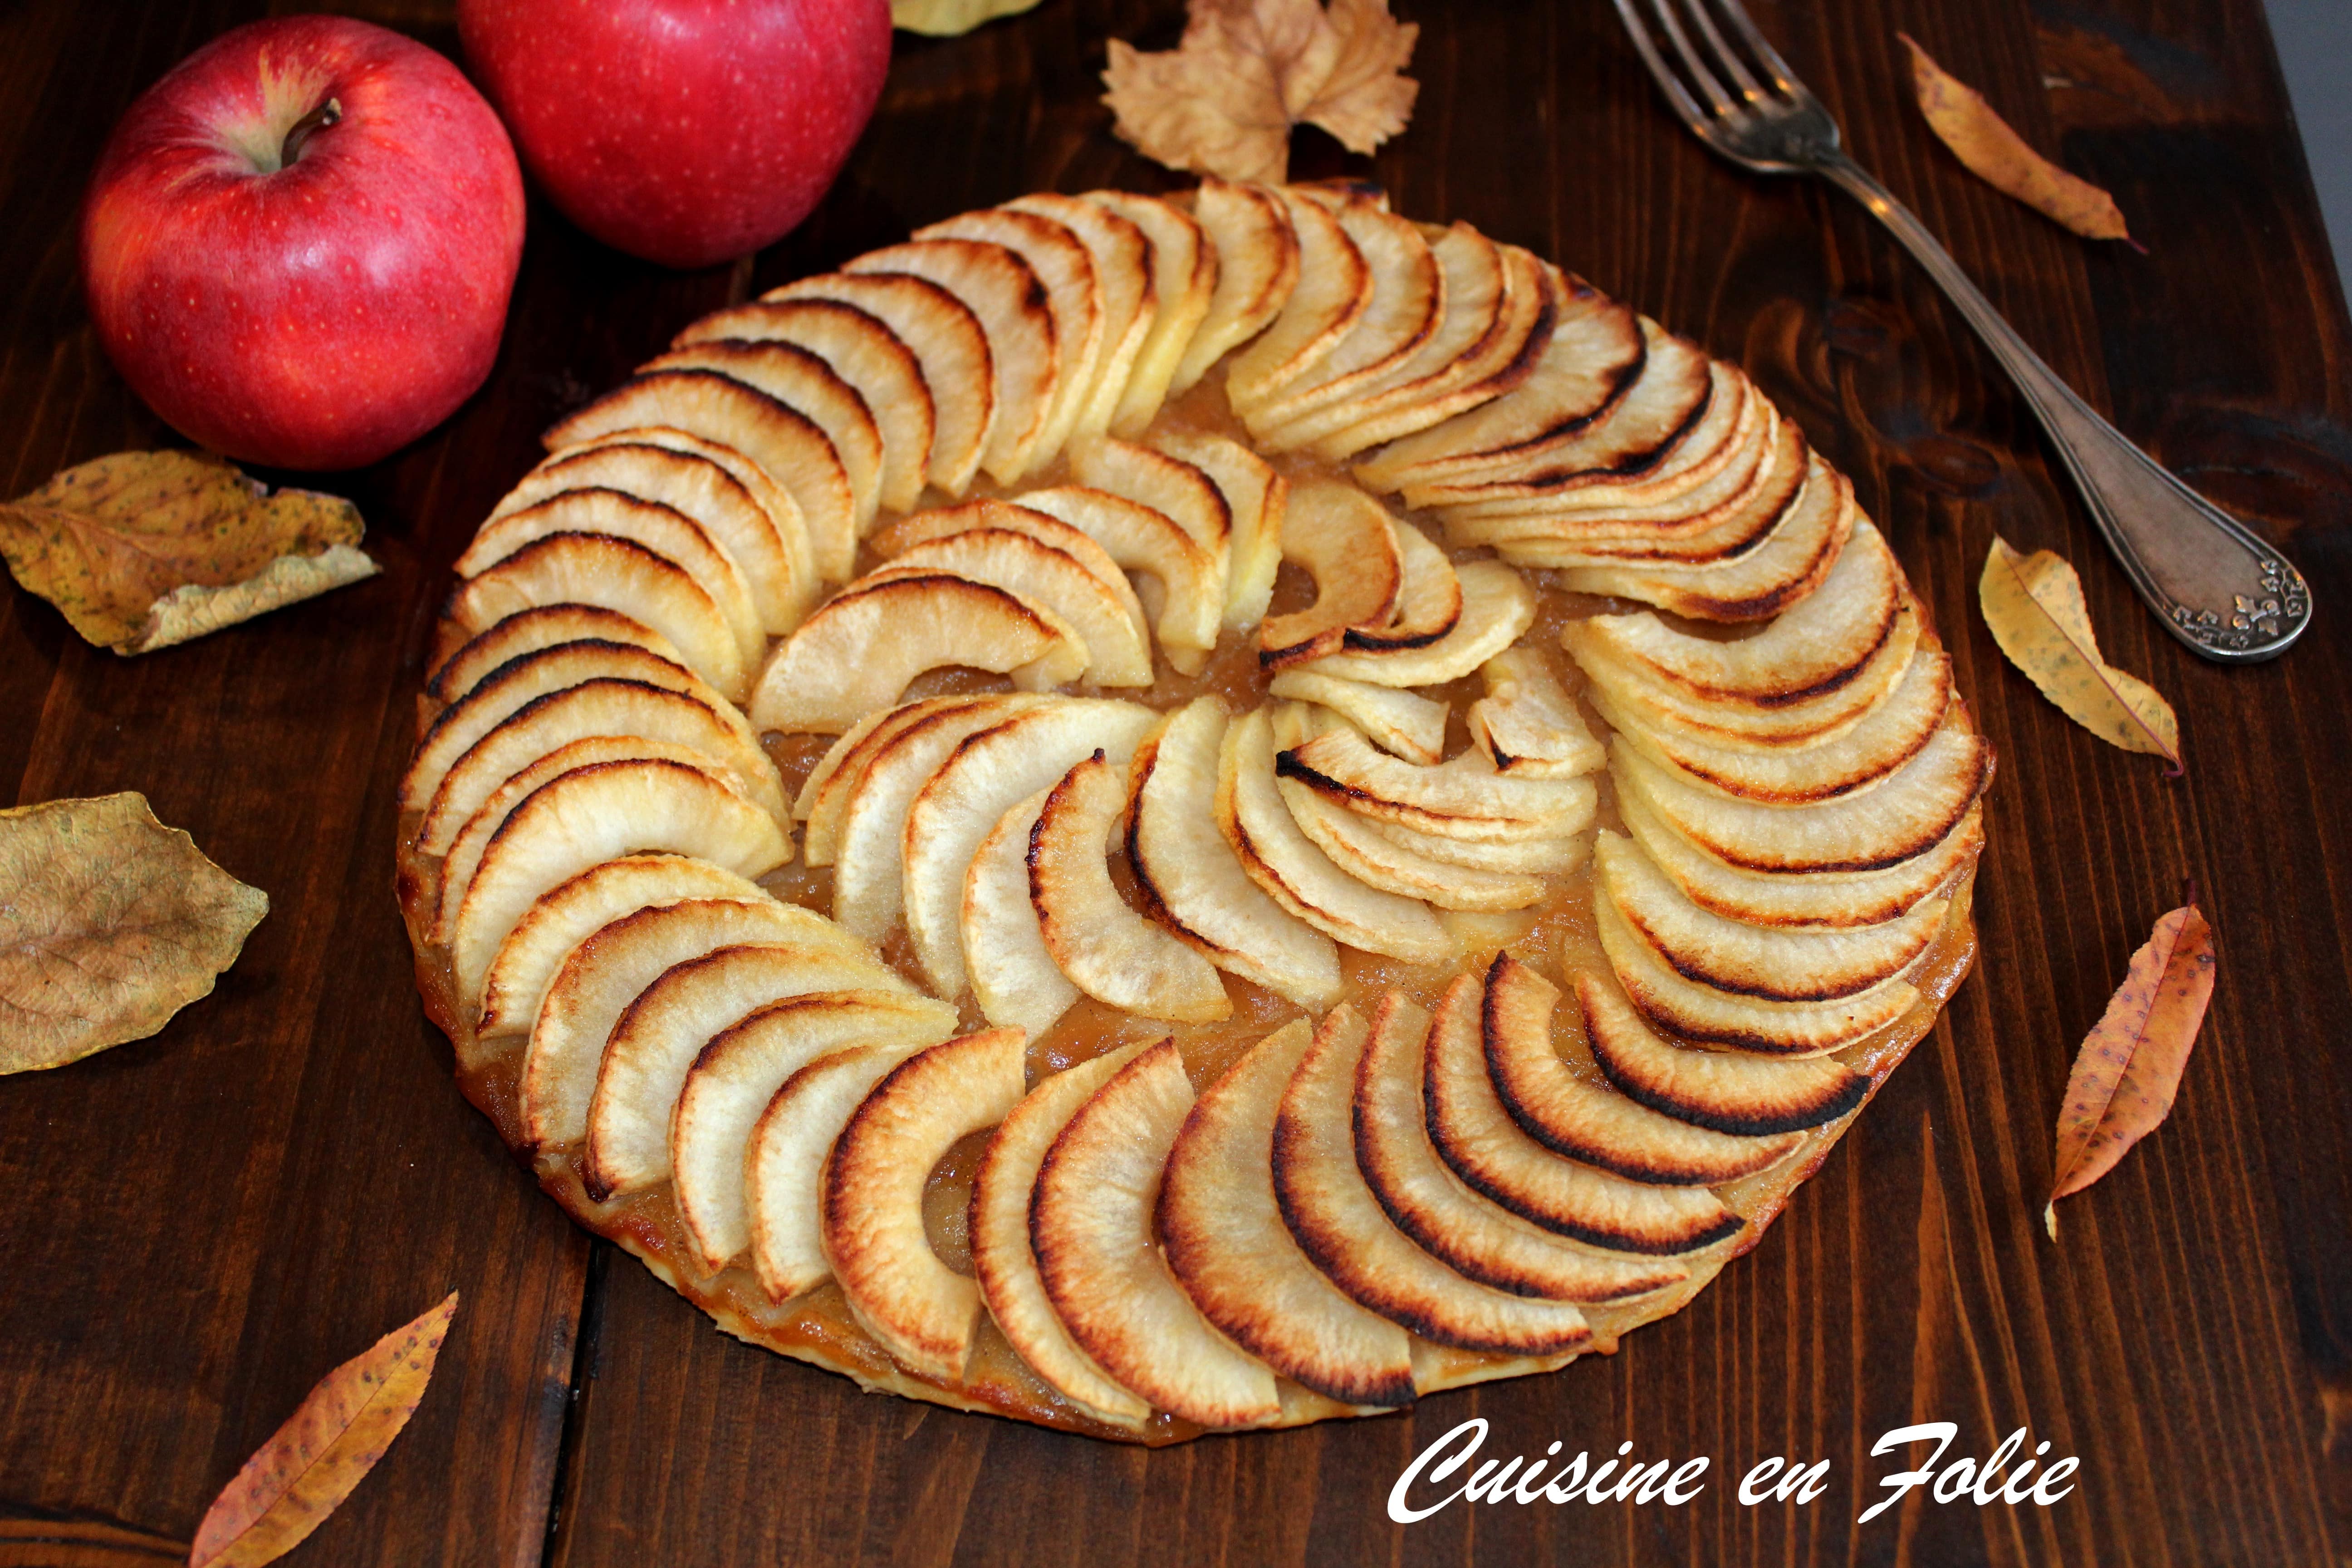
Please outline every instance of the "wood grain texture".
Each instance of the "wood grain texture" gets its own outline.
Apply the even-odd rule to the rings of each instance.
[[[1918,211],[2052,363],[2159,457],[2289,549],[2314,585],[2316,626],[2282,663],[2225,671],[2188,656],[2145,615],[2046,458],[2029,415],[1931,287],[1864,215],[1822,187],[1749,178],[1712,159],[1667,116],[1600,0],[1398,1],[1423,26],[1414,126],[1372,161],[1303,134],[1297,173],[1370,169],[1414,217],[1465,220],[1554,257],[1748,368],[1855,482],[1933,611],[2000,763],[1977,902],[1984,955],[1944,1019],[1759,1248],[1681,1315],[1559,1375],[1444,1395],[1400,1416],[1143,1452],[859,1394],[845,1381],[730,1342],[631,1261],[592,1253],[456,1093],[444,1043],[419,1015],[389,893],[393,792],[432,615],[472,525],[530,461],[538,431],[710,307],[1022,190],[1173,184],[1109,135],[1097,78],[1108,36],[1164,47],[1181,27],[1171,0],[1051,0],[956,41],[900,40],[883,108],[834,193],[805,226],[746,268],[670,275],[601,250],[537,205],[505,349],[490,384],[447,426],[386,464],[335,481],[362,505],[383,577],[190,646],[131,662],[86,647],[28,595],[0,593],[0,773],[19,802],[132,788],[274,904],[236,968],[160,1036],[57,1072],[0,1080],[0,1565],[170,1562],[215,1490],[324,1372],[455,1287],[466,1302],[416,1421],[307,1552],[332,1563],[1513,1564],[2334,1565],[2352,1560],[2352,341],[2257,0],[1758,0],[1758,18],[1845,123],[1851,146]],[[200,41],[261,9],[247,0],[26,0],[0,18],[0,485],[17,494],[66,463],[169,438],[104,364],[78,303],[69,220],[103,133],[135,93]],[[2061,1247],[2038,1229],[2071,1054],[2184,876],[2195,877],[2220,936],[2221,985],[2170,1122],[2069,1210]],[[2165,690],[2183,715],[2186,779],[2084,734],[2000,659],[1971,604],[1993,532],[2075,562],[2109,658]],[[1706,1491],[1688,1508],[1457,1506],[1408,1529],[1384,1517],[1389,1482],[1423,1444],[1473,1415],[1493,1424],[1486,1454],[1713,1456]],[[1896,27],[1907,29],[2038,144],[2114,192],[2149,255],[2085,244],[1977,184],[1933,141],[1908,103]],[[1978,1455],[2018,1425],[2084,1460],[2075,1495],[2049,1510],[1910,1501],[1864,1526],[1880,1432],[1940,1418]],[[1820,1502],[1740,1507],[1732,1493],[1748,1465],[1773,1455],[1832,1462]],[[377,0],[350,8],[455,48],[445,0]]]

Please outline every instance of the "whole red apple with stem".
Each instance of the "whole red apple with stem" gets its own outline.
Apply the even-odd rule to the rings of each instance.
[[[352,19],[297,16],[255,22],[225,34],[180,63],[133,104],[104,148],[81,218],[81,261],[89,307],[101,342],[126,379],[163,418],[196,441],[238,459],[291,468],[338,469],[373,462],[439,423],[483,382],[494,361],[520,258],[526,209],[513,147],[492,110],[450,60],[404,36]]]
[[[674,268],[700,267],[751,253],[795,227],[825,193],[874,109],[887,68],[891,29],[887,0],[458,0],[457,17],[466,57],[515,136],[525,164],[564,215],[593,236],[625,252]]]

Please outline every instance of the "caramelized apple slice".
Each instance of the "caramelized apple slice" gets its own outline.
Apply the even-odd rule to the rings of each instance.
[[[991,1139],[975,1177],[968,1222],[973,1268],[990,1313],[1014,1350],[1045,1382],[1098,1419],[1130,1429],[1139,1428],[1151,1412],[1150,1405],[1114,1381],[1069,1337],[1046,1293],[1030,1238],[1031,1202],[1038,1173],[1054,1142],[1078,1109],[1150,1042],[1138,1041],[1072,1067],[1040,1082],[1003,1120]]]
[[[1885,925],[1808,932],[1749,925],[1706,911],[1684,898],[1677,887],[1627,838],[1603,831],[1596,842],[1597,879],[1630,927],[1683,977],[1696,984],[1773,1002],[1826,1002],[1862,994],[1908,970],[1939,935],[1947,913],[1945,900],[1931,897]]]
[[[1000,207],[963,213],[915,231],[916,241],[958,238],[997,245],[1021,257],[1043,287],[1053,328],[1056,371],[1052,399],[1035,450],[1035,460],[1047,461],[1066,446],[1092,392],[1106,347],[1106,318],[1103,290],[1086,245],[1063,223],[1038,214]]]
[[[908,1369],[949,1387],[960,1384],[982,1303],[976,1281],[950,1268],[931,1248],[924,1222],[924,1194],[931,1171],[956,1141],[1001,1121],[1023,1098],[1024,1040],[1019,1029],[993,1029],[933,1045],[894,1068],[854,1112],[835,1144],[824,1175],[823,1247],[855,1319]]]
[[[1635,841],[1693,903],[1715,914],[1753,925],[1837,929],[1879,925],[1897,918],[1967,869],[1983,845],[1980,803],[1934,849],[1885,871],[1855,877],[1808,878],[1744,872],[1723,865],[1673,829],[1642,798],[1629,791],[1618,794],[1618,810]]]
[[[1394,522],[1380,503],[1353,486],[1338,481],[1310,480],[1297,486],[1283,521],[1281,557],[1305,569],[1316,580],[1317,600],[1305,610],[1266,617],[1260,628],[1260,662],[1275,668],[1311,659],[1339,650],[1350,627],[1383,626],[1396,608],[1402,582],[1402,560]]]
[[[763,630],[779,636],[789,632],[805,614],[818,589],[803,549],[796,559],[775,519],[751,489],[719,461],[705,454],[615,437],[551,457],[531,471],[493,509],[491,521],[539,506],[567,491],[609,490],[674,510],[695,522],[740,569]]]
[[[1012,485],[1026,472],[1037,452],[1055,401],[1058,377],[1055,325],[1037,275],[1019,254],[1000,245],[967,239],[915,240],[869,252],[846,263],[843,270],[853,275],[908,276],[932,282],[968,307],[986,335],[993,409],[982,465],[1000,484]]]
[[[1073,485],[1024,492],[1020,507],[1055,518],[1093,540],[1118,567],[1151,577],[1158,606],[1154,625],[1159,642],[1171,665],[1184,673],[1197,673],[1214,647],[1224,605],[1225,573],[1215,557],[1171,518],[1155,509],[1097,489]]]
[[[445,854],[463,826],[499,785],[535,762],[574,741],[592,736],[630,736],[672,743],[701,754],[784,825],[789,814],[776,769],[737,715],[681,692],[626,679],[599,677],[537,697],[503,721],[461,755],[434,793],[415,842],[425,854]]]
[[[1200,953],[1128,908],[1111,880],[1107,861],[1107,848],[1127,799],[1123,768],[1114,768],[1100,749],[1071,768],[1047,793],[1028,838],[1027,871],[1031,901],[1052,962],[1081,990],[1108,1005],[1144,1016],[1190,1023],[1229,1017],[1234,1008],[1217,972]]]
[[[1033,1039],[1047,1031],[1082,994],[1055,962],[1031,898],[1031,836],[1052,789],[1050,785],[1009,808],[981,843],[966,876],[958,927],[975,999],[990,1024],[1020,1027]]]
[[[1310,1022],[1299,1018],[1261,1040],[1221,1076],[1193,1104],[1170,1152],[1158,1204],[1159,1226],[1170,1267],[1197,1307],[1216,1327],[1283,1375],[1344,1405],[1395,1407],[1414,1396],[1409,1341],[1402,1329],[1361,1307],[1330,1283],[1306,1258],[1284,1224],[1272,1180],[1272,1142],[1283,1095],[1314,1037]]]
[[[1059,778],[1076,761],[1098,750],[1124,765],[1136,744],[1157,720],[1151,710],[1115,700],[1064,699],[1016,713],[963,742],[913,797],[903,835],[903,899],[907,930],[926,976],[939,995],[961,994],[969,980],[961,943],[960,915],[967,870],[982,842],[1006,809]]]
[[[1598,792],[1591,780],[1517,778],[1484,771],[1484,759],[1472,754],[1434,767],[1413,764],[1378,751],[1353,727],[1341,725],[1325,729],[1276,760],[1279,771],[1356,813],[1434,836],[1486,842],[1507,842],[1570,836],[1591,822]]]
[[[1019,533],[1074,558],[1117,599],[1121,612],[1140,635],[1149,626],[1139,599],[1117,561],[1084,530],[1065,521],[1052,512],[1028,505],[1029,492],[1016,504],[985,499],[909,516],[876,533],[869,542],[876,553],[889,562],[914,547],[976,528],[995,528]]]
[[[1637,791],[1658,816],[1714,858],[1738,870],[1804,875],[1844,875],[1882,871],[1928,852],[1947,837],[1989,784],[1993,764],[1990,747],[1965,722],[1965,706],[1955,698],[1946,722],[1916,754],[1867,790],[1802,806],[1773,806],[1730,799],[1676,778],[1621,742],[1612,744],[1612,773],[1621,792]]]
[[[903,913],[903,847],[906,818],[918,793],[964,740],[1046,700],[1013,693],[943,706],[910,723],[877,748],[843,805],[835,843],[833,907],[835,919],[867,940],[879,941]]]
[[[1741,1137],[1696,1127],[1656,1111],[1573,1072],[1554,1048],[1551,1020],[1560,992],[1526,963],[1499,952],[1487,972],[1482,1022],[1485,1055],[1496,1093],[1505,1108],[1523,1130],[1555,1152],[1646,1184],[1714,1186],[1769,1170],[1793,1155],[1803,1141],[1798,1132]]]
[[[1396,688],[1428,687],[1459,679],[1517,641],[1534,622],[1537,595],[1517,571],[1500,562],[1475,560],[1456,568],[1463,606],[1454,629],[1427,647],[1334,652],[1311,666],[1318,672]]]
[[[1487,695],[1472,704],[1465,721],[1472,740],[1501,775],[1551,779],[1571,777],[1599,771],[1607,755],[1538,650],[1516,647],[1496,656],[1480,668]]]
[[[641,367],[642,374],[684,371],[712,371],[758,389],[803,416],[824,434],[837,458],[852,496],[851,520],[857,535],[871,528],[881,488],[882,443],[880,428],[864,397],[818,354],[788,342],[720,340],[701,342],[666,353]],[[829,580],[847,573],[850,563],[840,555],[837,537],[814,539],[822,572]]]
[[[755,804],[713,775],[673,761],[602,763],[574,770],[541,786],[517,806],[488,845],[459,909],[448,946],[461,995],[476,993],[499,947],[540,896],[597,863],[629,853],[665,850],[691,855],[754,878],[791,860],[792,842]]]
[[[1297,280],[1271,325],[1227,366],[1225,387],[1229,403],[1245,417],[1327,360],[1366,314],[1373,296],[1373,278],[1362,253],[1333,211],[1296,190],[1277,186],[1273,194],[1283,202],[1297,243],[1299,258]]]
[[[914,510],[927,480],[935,419],[933,396],[915,354],[881,319],[855,305],[834,300],[761,300],[726,308],[693,322],[672,341],[674,350],[713,342],[782,342],[818,356],[835,377],[854,390],[869,415],[879,441],[878,504],[901,512]],[[863,447],[862,436],[851,443]]]
[[[1370,1030],[1352,1008],[1342,1005],[1324,1017],[1282,1097],[1272,1143],[1274,1184],[1283,1218],[1306,1256],[1346,1294],[1376,1313],[1433,1342],[1476,1352],[1555,1357],[1580,1351],[1591,1340],[1588,1321],[1574,1304],[1507,1292],[1473,1282],[1415,1245],[1388,1216],[1358,1165],[1353,1131],[1355,1088]]]
[[[1918,1000],[1918,993],[1905,981],[1895,980],[1859,995],[1827,1003],[1781,1003],[1744,996],[1697,984],[1682,977],[1632,928],[1602,889],[1595,889],[1596,929],[1604,952],[1630,1000],[1654,1026],[1688,1042],[1777,1058],[1820,1057],[1851,1047],[1900,1019]]]
[[[678,1215],[702,1268],[714,1273],[751,1247],[752,1238],[747,1175],[753,1125],[792,1077],[821,1057],[856,1046],[902,1057],[948,1038],[957,1027],[954,1009],[942,1003],[890,991],[835,991],[774,1003],[712,1037],[693,1058],[667,1117],[667,1159]],[[649,1106],[668,1085],[644,1089]],[[816,1204],[809,1203],[807,1218],[816,1219]],[[591,1153],[598,1148],[592,1121]]]
[[[1023,689],[1041,690],[1075,679],[1086,669],[1087,649],[1075,629],[1053,611],[1006,589],[942,571],[892,575],[853,585],[819,608],[772,657],[751,700],[751,721],[761,730],[840,732],[871,710],[891,704],[919,673],[947,666],[965,666],[1011,674]]]
[[[1579,973],[1574,983],[1594,1059],[1614,1085],[1630,1098],[1677,1121],[1733,1136],[1751,1138],[1801,1131],[1833,1121],[1859,1108],[1869,1094],[1871,1079],[1828,1058],[1777,1061],[1733,1053],[1693,1050],[1671,1044],[1653,1033],[1632,1005],[1592,974]]]
[[[840,581],[848,576],[856,536],[856,498],[842,459],[824,433],[811,418],[743,381],[706,368],[643,373],[554,426],[542,439],[552,453],[625,431],[656,426],[675,428],[741,452],[791,498],[805,529],[814,567],[824,581]]]
[[[1339,992],[1337,950],[1329,938],[1289,913],[1255,885],[1215,825],[1219,754],[1227,720],[1215,697],[1202,697],[1168,718],[1157,734],[1139,746],[1132,771],[1128,844],[1129,859],[1154,917],[1220,967],[1306,1006],[1327,1005]]]
[[[1443,638],[1458,625],[1464,603],[1459,579],[1449,557],[1414,526],[1401,520],[1392,520],[1402,572],[1397,599],[1386,623],[1376,626],[1350,626],[1344,633],[1344,647],[1369,652],[1424,648]]]
[[[794,803],[794,815],[803,822],[803,855],[812,867],[833,864],[840,822],[872,762],[898,735],[933,714],[996,699],[1005,694],[958,694],[919,700],[872,712],[839,736],[809,773]]]
[[[682,1085],[715,1037],[785,999],[825,992],[901,996],[940,1039],[953,1032],[955,1012],[945,1005],[912,996],[904,980],[859,944],[836,931],[814,941],[743,943],[680,960],[646,985],[613,1023],[603,1051],[587,1119],[583,1178],[596,1200],[656,1184],[671,1173],[669,1138]],[[758,1100],[761,1106],[782,1080],[780,1073]],[[852,1042],[826,1034],[828,1050]],[[757,1058],[769,1048],[756,1044],[743,1047]]]
[[[1318,363],[1255,407],[1235,406],[1254,434],[1358,393],[1411,360],[1434,332],[1444,312],[1444,274],[1420,226],[1370,202],[1351,201],[1340,204],[1333,213],[1366,263],[1370,289],[1369,304],[1338,344]]]
[[[1024,531],[992,525],[969,527],[908,547],[893,556],[890,565],[862,581],[877,584],[906,574],[944,573],[1002,588],[1063,618],[1077,634],[1086,649],[1086,675],[1097,685],[1119,687],[1149,686],[1152,679],[1150,652],[1131,593],[1117,593],[1078,558]]]
[[[519,610],[466,640],[441,660],[425,684],[426,694],[441,704],[453,704],[468,695],[486,678],[509,661],[549,647],[578,641],[641,648],[674,668],[676,681],[691,681],[677,650],[666,638],[630,616],[586,604],[554,604]]]
[[[1292,779],[1276,776],[1281,798],[1302,832],[1341,870],[1373,888],[1446,910],[1502,910],[1524,909],[1542,900],[1545,884],[1535,876],[1454,864],[1423,856],[1381,835],[1373,819],[1358,816]]]
[[[835,963],[871,965],[870,950],[841,941],[842,933],[815,913],[762,895],[757,898],[691,897],[645,906],[615,917],[574,945],[550,981],[525,1053],[519,1089],[525,1138],[536,1148],[556,1148],[574,1143],[587,1135],[591,1105],[609,1037],[625,1009],[672,966],[732,945],[782,943],[815,953],[830,949]],[[746,1000],[734,1017],[758,1005],[757,995]]]
[[[531,1030],[556,972],[580,943],[613,921],[639,910],[688,899],[762,900],[767,896],[749,879],[708,862],[677,854],[635,855],[601,863],[541,895],[502,942],[483,981],[475,1031],[478,1041]]]
[[[1262,709],[1229,726],[1223,743],[1215,805],[1217,825],[1250,878],[1289,913],[1349,945],[1414,963],[1436,963],[1452,953],[1453,944],[1428,905],[1369,887],[1340,869],[1303,833],[1284,805],[1276,784],[1275,757],[1268,718]]]
[[[1153,247],[1139,226],[1114,209],[1087,197],[1039,192],[1004,203],[1004,209],[1033,214],[1057,223],[1077,237],[1090,258],[1102,320],[1100,349],[1073,426],[1074,433],[1099,434],[1109,427],[1155,316]]]
[[[1630,451],[1603,437],[1594,441],[1595,451],[1571,449],[1523,456],[1497,468],[1465,478],[1408,483],[1402,493],[1407,505],[1440,509],[1450,521],[1580,515],[1593,510],[1643,511],[1697,495],[1738,458],[1759,454],[1766,433],[1768,404],[1738,367],[1719,360],[1709,364],[1710,387],[1699,416],[1655,446]]]
[[[763,295],[762,302],[833,301],[851,307],[882,321],[915,358],[929,399],[931,417],[927,473],[929,482],[951,496],[963,494],[986,452],[996,409],[993,367],[989,338],[971,307],[950,291],[924,278],[898,274],[856,275],[835,272],[798,280]],[[892,443],[886,425],[886,448]]]
[[[1280,1414],[1273,1371],[1224,1337],[1188,1298],[1154,1245],[1153,1213],[1163,1168],[1194,1097],[1173,1040],[1162,1040],[1123,1067],[1074,1114],[1053,1142],[1043,1163],[1030,1205],[1031,1238],[1048,1298],[1074,1341],[1111,1377],[1160,1409],[1204,1426],[1224,1428],[1262,1425]]]
[[[1653,449],[1701,412],[1712,381],[1705,353],[1657,329],[1579,279],[1561,278],[1553,330],[1533,371],[1515,391],[1392,444],[1354,469],[1358,480],[1385,493],[1418,482],[1479,474],[1538,455],[1593,445],[1594,434],[1615,426],[1614,447],[1622,452]]]
[[[1082,197],[1133,223],[1149,241],[1151,268],[1150,295],[1152,304],[1148,331],[1137,351],[1108,427],[1113,433],[1130,439],[1158,414],[1180,363],[1210,309],[1218,280],[1218,257],[1197,222],[1171,204],[1153,197],[1115,191],[1096,191]]]
[[[1820,803],[1868,786],[1895,771],[1926,746],[1941,724],[1952,696],[1949,657],[1927,646],[1916,654],[1892,692],[1849,729],[1816,745],[1764,751],[1715,744],[1669,730],[1653,730],[1620,718],[1604,694],[1596,694],[1596,705],[1634,750],[1669,772],[1727,796],[1770,805],[1798,805]]]
[[[618,611],[652,628],[678,651],[688,666],[730,700],[740,700],[750,689],[750,668],[730,620],[707,589],[687,569],[642,543],[604,533],[563,532],[539,539],[457,585],[444,606],[444,616],[468,636],[516,613],[540,605],[587,604]]]
[[[1360,817],[1360,821],[1383,838],[1429,859],[1481,870],[1527,876],[1559,876],[1578,869],[1590,858],[1590,838],[1580,833],[1567,837],[1491,843],[1438,837],[1373,817]]]
[[[402,779],[397,803],[404,813],[427,810],[451,767],[494,729],[540,698],[600,677],[623,679],[691,696],[718,710],[718,693],[683,667],[638,647],[596,638],[555,643],[515,655],[470,683],[460,698],[436,716],[420,739]]]
[[[1206,474],[1223,499],[1230,525],[1223,625],[1245,630],[1263,620],[1279,567],[1289,490],[1288,483],[1257,454],[1223,436],[1181,429],[1167,429],[1153,437],[1154,448]]]
[[[906,1058],[906,1051],[877,1045],[859,1045],[818,1057],[794,1071],[757,1115],[743,1155],[742,1169],[751,1268],[770,1300],[782,1303],[833,1278],[822,1243],[822,1194],[824,1164],[842,1129],[881,1079]]]
[[[581,767],[617,762],[668,761],[726,779],[723,769],[704,755],[687,747],[632,735],[597,735],[573,740],[540,757],[497,786],[457,832],[443,862],[438,906],[425,940],[434,944],[446,944],[452,937],[463,900],[488,846],[517,806],[542,785]]]
[[[1209,240],[1217,266],[1210,308],[1183,353],[1168,391],[1171,397],[1181,396],[1231,350],[1258,335],[1279,315],[1301,276],[1301,249],[1284,205],[1269,190],[1204,176],[1193,198],[1192,214]]]
[[[1215,563],[1220,574],[1228,572],[1234,523],[1231,510],[1216,483],[1198,467],[1151,448],[1109,437],[1088,437],[1074,443],[1069,454],[1072,475],[1081,483],[1159,510],[1175,521]]]
[[[1269,696],[1325,707],[1358,728],[1381,748],[1407,761],[1425,765],[1437,763],[1443,756],[1448,709],[1444,704],[1405,690],[1372,685],[1302,668],[1287,668],[1277,673],[1268,687]]]
[[[618,429],[565,449],[542,464],[543,468],[608,445],[655,448],[717,464],[753,499],[769,520],[784,555],[787,574],[793,583],[804,584],[811,598],[820,590],[806,522],[791,493],[761,467],[732,446],[680,429],[656,426]],[[751,571],[751,558],[739,554]]]

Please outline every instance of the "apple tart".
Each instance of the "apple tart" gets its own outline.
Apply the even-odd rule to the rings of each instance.
[[[960,217],[692,324],[626,383],[570,416],[459,560],[400,795],[399,886],[427,1012],[455,1042],[459,1081],[553,1197],[741,1337],[901,1394],[1143,1443],[1393,1408],[1430,1391],[1558,1367],[1680,1307],[1758,1237],[1934,1018],[1974,954],[1969,902],[1992,762],[1902,567],[1841,476],[1748,377],[1548,261],[1459,225],[1414,224],[1361,184],[1258,187],[1210,180],[1185,195],[1036,195]]]

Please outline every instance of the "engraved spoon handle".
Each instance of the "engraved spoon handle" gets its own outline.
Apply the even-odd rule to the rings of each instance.
[[[2253,663],[2278,656],[2299,637],[2309,622],[2310,598],[2304,578],[2277,552],[2165,469],[2096,413],[2033,353],[1919,220],[1868,173],[1842,152],[1823,151],[1814,160],[1816,171],[1862,203],[1911,251],[2004,365],[2038,417],[2088,505],[2092,517],[2138,592],[2174,636],[2203,658],[2224,663]]]

